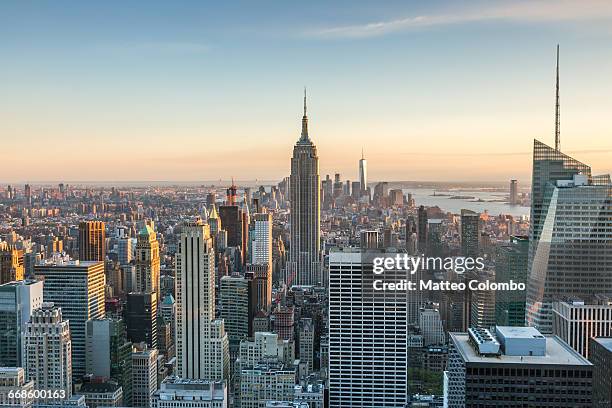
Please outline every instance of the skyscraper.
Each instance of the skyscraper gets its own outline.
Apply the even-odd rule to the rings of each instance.
[[[372,263],[364,261],[363,252],[346,248],[330,252],[329,265],[329,408],[352,407],[356,408],[405,407],[408,402],[407,394],[408,380],[408,361],[407,343],[408,339],[409,301],[407,291],[388,291],[379,296],[365,293],[366,276],[372,276]],[[384,255],[383,250],[370,250],[369,253]]]
[[[289,286],[293,284],[302,285],[313,285],[321,283],[320,245],[320,187],[319,164],[316,146],[310,138],[308,132],[308,120],[306,106],[306,91],[304,97],[304,112],[302,120],[302,130],[300,138],[294,147],[291,163],[290,190],[290,203],[291,207],[290,216],[291,239],[290,250],[290,260],[287,266],[287,274],[285,282]]]
[[[78,239],[79,251],[79,260],[84,261],[104,261],[106,253],[105,232],[105,224],[101,221],[84,221],[79,224],[79,235]]]
[[[144,342],[151,348],[157,348],[157,312],[158,304],[156,292],[132,292],[127,295],[126,319],[127,329],[127,336],[130,341],[134,343],[139,343]]]
[[[21,333],[25,331],[26,324],[29,322],[33,311],[41,307],[43,299],[43,282],[35,281],[18,281],[0,285],[0,367],[17,367],[21,366],[22,342]]]
[[[479,256],[480,220],[480,214],[467,209],[461,209],[461,255],[465,257],[470,257],[475,258]]]
[[[150,407],[153,395],[157,389],[157,373],[158,367],[157,363],[158,353],[157,349],[150,349],[144,344],[139,344],[134,347],[132,354],[132,393],[133,407],[139,407],[146,408]]]
[[[364,156],[363,150],[362,148],[362,153],[361,158],[359,161],[359,178],[360,182],[361,194],[362,196],[366,194],[367,192],[367,161]]]
[[[72,362],[72,371],[75,378],[80,378],[85,374],[86,362],[86,344],[85,334],[86,322],[90,319],[99,319],[105,317],[105,300],[104,289],[105,285],[104,262],[96,262],[66,261],[61,259],[34,266],[37,279],[44,280],[43,293],[45,302],[53,302],[56,306],[61,307],[62,316],[70,322],[73,355]]]
[[[135,267],[136,267],[136,288],[135,292],[155,292],[159,300],[160,292],[159,288],[160,282],[160,257],[159,244],[157,240],[155,230],[148,224],[143,224],[139,231],[137,239]]]
[[[511,205],[515,205],[519,204],[518,193],[518,183],[516,179],[512,179],[510,185],[509,201]]]
[[[24,366],[28,380],[33,380],[37,389],[43,390],[63,390],[65,398],[70,398],[72,391],[72,363],[71,334],[68,321],[62,314],[62,309],[51,303],[43,303],[41,307],[33,312],[30,322],[26,325],[26,329],[23,336],[24,348]]]
[[[199,220],[194,222],[189,222],[181,226],[176,258],[176,343],[177,373],[180,378],[211,380],[223,380],[229,377],[229,346],[223,320],[215,319],[215,272],[214,253],[208,225]]]
[[[8,283],[14,281],[24,280],[24,254],[22,249],[18,249],[13,245],[6,242],[0,242],[0,284]]]
[[[612,187],[609,176],[592,176],[590,167],[536,140],[534,140],[531,221],[529,243],[529,275],[527,289],[526,316],[527,322],[545,333],[552,333],[552,319],[551,306],[553,301],[565,296],[584,298],[600,293],[612,293],[612,276],[609,272],[612,268],[612,236],[609,232],[612,228]]]
[[[509,242],[500,246],[495,261],[495,280],[499,283],[508,282],[511,280],[523,283],[527,281],[528,259],[529,241],[527,236],[511,236]],[[526,294],[525,290],[517,290],[511,291],[499,291],[495,294],[496,324],[503,326],[524,326],[525,322],[525,310]]]

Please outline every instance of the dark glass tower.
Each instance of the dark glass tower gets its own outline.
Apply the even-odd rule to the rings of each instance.
[[[304,114],[302,120],[302,130],[300,138],[294,147],[291,163],[290,189],[291,223],[290,261],[287,266],[286,282],[288,286],[295,285],[314,285],[322,282],[320,259],[320,186],[319,165],[316,147],[309,137],[308,130],[308,119],[306,109],[306,92],[304,98]]]

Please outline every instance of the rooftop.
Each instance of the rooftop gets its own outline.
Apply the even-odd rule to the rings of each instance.
[[[546,341],[546,354],[542,356],[509,356],[504,354],[497,356],[485,356],[479,355],[469,343],[469,337],[467,333],[456,333],[450,333],[451,339],[456,346],[464,361],[470,363],[503,364],[544,365],[566,365],[589,366],[593,365],[560,339],[556,337],[549,336],[545,337]]]
[[[608,350],[612,352],[612,337],[599,337],[597,338],[593,338],[593,342],[594,341],[598,343],[602,346]]]

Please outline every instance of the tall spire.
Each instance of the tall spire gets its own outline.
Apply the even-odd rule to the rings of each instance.
[[[555,119],[555,149],[558,151],[560,148],[560,108],[559,85],[559,44],[557,44],[557,54],[556,77],[556,96]]]
[[[302,127],[301,140],[307,140],[309,139],[308,132],[308,127],[307,106],[307,101],[306,86],[304,89],[304,111],[302,121]]]
[[[364,150],[362,146],[361,153],[361,158],[363,161],[364,157]]]

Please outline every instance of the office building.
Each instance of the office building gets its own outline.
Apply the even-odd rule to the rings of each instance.
[[[509,242],[499,246],[497,256],[495,259],[495,281],[498,283],[506,283],[512,281],[519,283],[526,283],[528,272],[528,261],[529,241],[527,236],[511,236]],[[499,291],[495,294],[496,324],[502,326],[525,326],[525,314],[526,290],[517,290],[510,291]]]
[[[138,293],[129,293],[127,296],[127,305],[125,313],[127,332],[127,337],[131,342],[136,343],[144,342],[151,348],[157,348],[157,298],[156,292]]]
[[[14,245],[5,242],[0,242],[0,285],[14,281],[18,281],[23,280],[25,275],[24,264],[24,250],[15,248]]]
[[[534,326],[544,333],[552,333],[552,302],[564,296],[583,298],[599,293],[612,292],[612,259],[609,255],[612,250],[612,185],[608,176],[592,177],[590,167],[536,140],[534,144],[531,221],[529,243],[529,275],[527,289],[526,316],[527,324]]]
[[[135,345],[131,356],[132,360],[132,406],[145,408],[150,407],[153,395],[157,389],[158,353],[157,349],[150,349],[143,343]]]
[[[253,282],[253,307],[255,312],[264,311],[266,314],[270,312],[272,301],[272,271],[271,264],[250,264],[246,266],[246,274]]]
[[[105,224],[101,221],[84,221],[79,224],[78,246],[79,244],[79,261],[104,261],[106,256],[106,241]]]
[[[125,406],[122,387],[116,382],[112,381],[95,381],[97,382],[87,381],[83,383],[78,391],[78,395],[81,395],[85,397],[85,402],[88,408],[109,407],[120,407]]]
[[[427,211],[424,206],[421,205],[418,209],[417,214],[417,247],[419,254],[424,254],[427,252],[428,232],[428,216]]]
[[[25,370],[20,367],[4,367],[0,366],[0,406],[5,407],[11,407],[28,408],[32,407],[34,401],[34,397],[33,393],[34,389],[34,382],[26,380]]]
[[[182,378],[210,380],[226,380],[229,376],[229,343],[222,319],[215,319],[215,258],[208,226],[200,221],[186,223],[181,226],[176,261],[176,341],[177,375]]]
[[[265,264],[272,265],[272,216],[268,213],[259,213],[253,215],[252,224],[253,222],[253,232],[251,236],[252,243],[251,256],[251,264],[263,265]]]
[[[34,310],[41,307],[43,300],[43,281],[23,281],[11,282],[0,285],[0,367],[17,367],[21,366],[22,358],[22,344],[21,333],[25,331],[25,326],[29,321]]]
[[[440,315],[439,310],[431,307],[421,308],[419,315],[419,325],[423,338],[423,346],[438,345],[442,345],[446,343],[446,338]]]
[[[295,369],[286,367],[281,363],[275,362],[259,363],[251,368],[241,370],[240,377],[240,389],[239,400],[240,408],[260,408],[267,401],[292,401],[294,396],[294,387],[296,383],[296,376]]]
[[[298,331],[299,354],[300,361],[307,363],[309,372],[313,370],[314,356],[314,341],[315,333],[313,320],[310,318],[302,318],[299,320]]]
[[[133,257],[132,238],[123,236],[125,237],[120,237],[117,241],[117,255],[118,261],[120,265],[128,265],[132,261]]]
[[[589,359],[593,365],[593,408],[609,408],[612,404],[612,338],[608,337],[602,337],[598,338],[592,338],[589,340],[590,344],[590,354]]]
[[[612,337],[612,298],[605,296],[598,296],[587,301],[580,299],[563,299],[553,302],[552,313],[553,311],[553,334],[558,336],[584,357],[589,358],[589,347],[591,338],[600,337]]]
[[[461,256],[476,258],[480,255],[480,248],[479,244],[480,234],[480,214],[470,210],[462,209],[460,218],[461,220]]]
[[[308,134],[308,119],[306,109],[306,93],[304,99],[304,112],[302,120],[302,130],[300,138],[294,147],[291,162],[290,191],[290,233],[291,237],[290,250],[290,258],[287,267],[287,275],[285,279],[286,286],[297,285],[313,285],[322,284],[320,241],[320,187],[319,162],[316,147]]]
[[[226,384],[221,381],[213,381],[200,380],[182,379],[175,377],[168,377],[162,382],[159,390],[155,392],[151,401],[151,408],[228,408],[228,393]]]
[[[35,389],[42,390],[55,390],[62,391],[66,399],[72,395],[72,362],[71,331],[68,320],[62,314],[62,310],[52,303],[43,303],[41,307],[33,311],[30,322],[26,324],[26,328],[23,337],[23,364],[25,369],[27,381],[34,381]]]
[[[519,200],[518,191],[518,183],[516,179],[512,179],[510,184],[509,199],[509,203],[512,205],[516,205],[520,204]]]
[[[160,296],[160,255],[159,244],[156,237],[156,234],[151,225],[145,223],[141,227],[138,233],[136,248],[136,257],[135,261],[136,275],[136,288],[133,292],[155,292],[158,300]]]
[[[591,407],[593,365],[561,340],[556,337],[545,337],[532,327],[521,327],[497,326],[495,335],[486,329],[469,328],[468,333],[450,333],[450,344],[445,401],[448,408],[529,406],[566,408]]]
[[[241,276],[225,276],[221,278],[220,291],[220,315],[223,320],[229,342],[230,350],[230,355],[234,361],[239,347],[240,341],[249,337],[250,331],[250,325],[254,314],[251,305],[251,301],[253,297],[252,288],[253,284],[252,280]]]
[[[407,404],[408,370],[407,342],[408,336],[408,296],[406,291],[385,292],[385,296],[377,296],[363,292],[364,277],[371,274],[372,264],[363,260],[361,251],[346,249],[329,252],[329,407],[403,407]],[[372,251],[372,256],[385,256],[383,251]]]
[[[129,406],[132,402],[132,344],[127,340],[124,321],[120,319],[97,319],[95,320],[88,320],[86,328],[86,372],[97,378],[103,378],[112,380],[118,383],[122,390],[122,399],[124,404]]]
[[[37,279],[44,281],[43,296],[45,302],[52,302],[61,309],[63,318],[69,321],[72,343],[72,372],[75,379],[85,375],[86,359],[85,332],[86,322],[91,319],[100,319],[105,317],[105,297],[104,293],[105,281],[104,262],[74,261],[66,260],[61,258],[57,258],[35,266],[35,272]]]

